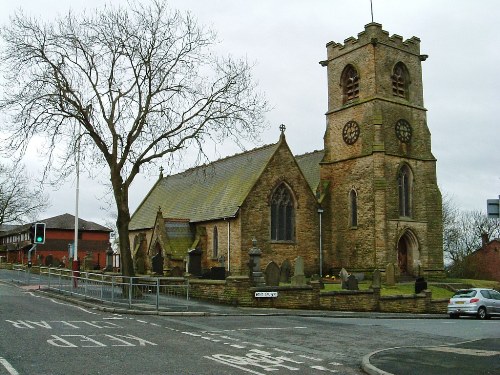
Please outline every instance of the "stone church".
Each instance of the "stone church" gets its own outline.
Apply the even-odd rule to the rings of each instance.
[[[249,274],[248,253],[254,239],[262,252],[262,268],[272,261],[280,267],[292,264],[297,255],[303,257],[305,275],[334,273],[345,267],[349,272],[370,273],[375,269],[385,269],[388,263],[396,264],[400,274],[409,276],[442,274],[443,268],[442,227],[442,203],[436,177],[436,160],[431,151],[431,136],[427,124],[423,96],[421,63],[428,57],[420,53],[420,40],[415,37],[405,40],[399,35],[390,36],[378,23],[369,23],[357,38],[350,37],[342,44],[331,42],[327,44],[327,59],[319,63],[327,69],[328,95],[324,149],[295,157],[287,144],[284,126],[277,142],[174,175],[161,176],[133,215],[129,228],[134,259],[139,271],[152,270],[154,259],[160,259],[164,271],[184,270],[186,259],[197,259],[199,266],[195,273],[202,273],[214,267],[224,267],[228,275]]]

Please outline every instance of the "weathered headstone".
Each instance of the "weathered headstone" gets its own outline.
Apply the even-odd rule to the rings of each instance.
[[[210,272],[210,278],[213,280],[225,280],[225,268],[223,267],[211,267]]]
[[[180,267],[176,266],[175,266],[170,270],[169,275],[169,276],[174,277],[182,277],[183,275],[183,271]]]
[[[389,263],[386,267],[386,284],[390,286],[396,285],[395,284],[395,266],[393,263]]]
[[[248,253],[250,258],[248,264],[249,266],[250,276],[253,282],[257,286],[261,286],[265,285],[265,279],[261,270],[260,264],[262,252],[257,246],[257,240],[254,238],[252,241],[252,247]]]
[[[202,274],[202,268],[201,264],[202,260],[202,250],[198,248],[196,248],[188,251],[189,260],[188,263],[188,272],[193,275],[197,276],[201,276]]]
[[[347,285],[347,289],[350,290],[359,290],[358,283],[358,281],[355,275],[352,274],[348,276]]]
[[[163,275],[163,266],[164,260],[162,255],[160,254],[162,253],[157,253],[152,259],[152,264],[153,272],[157,275]]]
[[[349,275],[345,268],[342,268],[339,274],[339,276],[342,282],[342,289],[347,289],[347,283]]]
[[[45,262],[45,266],[52,266],[53,264],[54,259],[52,258],[54,258],[52,254],[50,254],[46,256],[45,259],[44,264]]]
[[[427,289],[427,283],[423,277],[420,277],[416,279],[415,286],[415,294],[418,294]]]
[[[287,259],[283,261],[283,262],[280,269],[280,282],[285,283],[290,283],[292,267],[291,269],[291,262]]]
[[[272,261],[266,266],[265,273],[265,281],[267,286],[279,286],[280,278],[280,269],[278,265],[274,262]]]
[[[305,285],[306,283],[304,272],[304,262],[302,257],[298,256],[295,260],[294,276],[291,279],[291,283],[296,286],[301,285]]]
[[[372,284],[371,288],[374,289],[380,289],[381,287],[381,274],[380,270],[376,269],[373,273],[372,280]]]
[[[136,264],[136,272],[139,274],[144,274],[145,272],[145,261],[143,256],[138,256],[136,259],[135,266]]]

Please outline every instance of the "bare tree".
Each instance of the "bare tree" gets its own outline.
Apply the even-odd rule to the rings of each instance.
[[[257,91],[251,75],[251,68],[247,61],[215,57],[211,51],[216,41],[214,33],[198,25],[189,13],[184,14],[168,9],[163,0],[154,0],[148,5],[131,1],[124,7],[108,7],[94,12],[75,15],[71,13],[50,23],[44,24],[19,12],[12,16],[9,24],[2,28],[1,35],[5,45],[1,53],[0,60],[6,75],[5,92],[0,102],[0,108],[13,116],[4,130],[9,132],[11,148],[25,151],[33,136],[43,136],[46,141],[47,169],[57,170],[62,178],[74,162],[79,142],[85,166],[108,170],[117,213],[117,227],[122,258],[122,274],[134,275],[128,230],[131,215],[129,209],[129,188],[137,174],[155,162],[173,163],[188,150],[196,149],[202,156],[209,141],[218,142],[229,137],[236,141],[253,140],[262,130],[267,103]]]
[[[17,224],[24,223],[35,220],[40,212],[47,208],[49,201],[41,186],[35,183],[27,174],[24,166],[20,165],[9,166],[5,165],[0,165],[0,225],[5,224]]]
[[[463,261],[473,252],[482,246],[482,241],[488,241],[494,238],[500,238],[500,220],[489,218],[485,214],[477,210],[473,211],[460,211],[452,199],[452,198],[445,194],[443,200],[443,238],[444,242],[443,246],[446,257],[451,264],[455,274],[460,275],[467,273],[467,263]]]

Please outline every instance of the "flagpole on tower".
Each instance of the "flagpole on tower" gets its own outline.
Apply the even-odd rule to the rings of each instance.
[[[374,1],[370,0],[371,10],[371,20],[372,24],[374,22],[373,9],[373,2]]]

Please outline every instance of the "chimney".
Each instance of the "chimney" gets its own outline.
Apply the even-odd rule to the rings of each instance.
[[[481,233],[482,247],[484,247],[489,241],[489,237],[488,233],[484,232]]]

